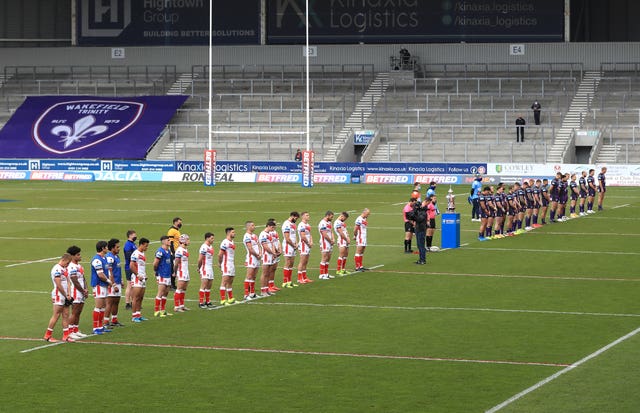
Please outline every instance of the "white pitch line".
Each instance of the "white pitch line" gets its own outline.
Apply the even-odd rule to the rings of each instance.
[[[624,205],[620,205],[612,207],[611,209],[616,209],[630,206],[630,204],[622,204]]]
[[[289,306],[312,307],[348,308],[363,309],[386,310],[426,311],[451,311],[474,312],[520,313],[525,314],[565,315],[578,316],[613,317],[640,317],[640,314],[626,313],[606,313],[586,312],[564,311],[542,310],[510,309],[452,307],[440,307],[436,306],[418,307],[394,306],[381,306],[348,304],[330,304],[308,303],[263,302],[254,304],[260,305],[273,306]]]
[[[460,273],[436,272],[429,272],[417,273],[413,271],[380,271],[384,273],[392,273],[396,275],[422,276],[429,275],[452,276],[469,277],[505,278],[526,279],[556,280],[569,281],[602,281],[607,282],[611,281],[620,282],[640,282],[640,279],[636,278],[623,278],[591,277],[583,277],[577,276],[573,277],[567,276],[549,276],[527,275],[488,274]]]
[[[573,250],[542,249],[529,249],[521,248],[523,249],[511,248],[486,248],[472,247],[468,247],[464,249],[467,250],[495,251],[522,252],[539,252],[550,253],[573,254],[587,254],[610,255],[640,255],[640,252],[632,252],[610,251],[595,251]]]
[[[515,401],[538,389],[546,384],[567,373],[579,366],[596,357],[613,347],[634,336],[640,332],[640,328],[638,328],[624,336],[623,336],[576,362],[554,374],[544,379],[532,386],[513,396],[501,403],[486,411],[486,413],[494,413],[509,405]]]
[[[58,259],[59,261],[60,257],[58,256],[56,257],[46,258],[38,260],[29,261],[12,264],[6,265],[5,268],[7,268],[25,265],[29,265],[29,264],[45,262],[54,260]]]
[[[43,349],[55,346],[66,343],[67,342],[61,341],[57,341],[59,342],[51,343],[47,344],[31,348],[20,351],[20,353],[26,353]]]

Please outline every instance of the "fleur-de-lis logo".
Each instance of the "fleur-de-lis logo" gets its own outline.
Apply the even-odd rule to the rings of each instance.
[[[59,125],[51,129],[51,133],[61,138],[58,142],[63,142],[65,149],[75,143],[79,143],[83,139],[95,135],[101,134],[107,131],[108,127],[104,125],[94,125],[96,122],[95,116],[89,115],[74,122],[73,127],[66,125]]]

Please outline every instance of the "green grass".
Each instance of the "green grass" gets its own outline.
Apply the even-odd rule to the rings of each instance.
[[[63,411],[72,408],[71,399],[81,411],[145,411],[292,412],[483,412],[640,327],[640,250],[640,188],[610,188],[604,212],[560,224],[549,225],[518,237],[481,243],[476,241],[478,224],[470,222],[465,186],[455,187],[462,219],[462,249],[429,254],[427,266],[415,266],[416,256],[403,254],[401,209],[411,188],[396,186],[318,186],[310,190],[288,185],[222,184],[210,190],[199,184],[0,182],[0,206],[4,246],[0,253],[0,393],[3,411]],[[254,220],[260,228],[271,216],[282,222],[291,210],[310,211],[313,230],[326,209],[353,211],[348,228],[364,206],[372,210],[365,266],[385,265],[373,271],[283,291],[274,297],[215,311],[198,310],[137,325],[130,323],[122,304],[121,319],[128,325],[106,336],[88,338],[81,343],[57,345],[26,353],[20,351],[44,345],[45,341],[26,341],[42,337],[51,311],[49,271],[55,260],[70,244],[81,246],[86,270],[97,240],[117,237],[123,241],[129,228],[155,242],[164,235],[174,215],[184,218],[183,232],[191,235],[192,270],[194,274],[196,252],[205,231],[216,233],[216,252],[226,226],[236,226],[238,237],[236,294],[241,296],[244,252],[240,242],[245,220]],[[639,339],[636,335],[504,408],[504,412],[623,412],[640,410]],[[90,331],[92,302],[90,298],[81,321],[81,330]],[[316,247],[310,259],[310,278],[317,278],[319,255]],[[197,300],[198,277],[190,285],[186,299]],[[155,282],[151,281],[146,298],[155,296]],[[146,300],[143,311],[148,317],[153,301]],[[211,296],[217,297],[218,271]]]

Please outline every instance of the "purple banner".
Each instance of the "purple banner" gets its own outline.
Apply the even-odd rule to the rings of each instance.
[[[0,132],[0,158],[80,158],[103,159],[144,159],[147,152],[160,135],[165,126],[188,97],[184,96],[149,96],[112,98],[85,96],[41,96],[27,98]]]

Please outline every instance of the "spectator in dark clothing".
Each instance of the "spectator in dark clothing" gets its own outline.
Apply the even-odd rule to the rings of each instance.
[[[541,109],[541,105],[537,100],[535,101],[534,101],[531,107],[532,111],[533,109],[535,125],[540,125],[540,117]]]
[[[414,205],[413,214],[413,219],[415,222],[415,230],[416,240],[419,252],[419,258],[416,264],[422,265],[426,264],[426,243],[425,245],[427,226],[427,209],[428,203],[426,200],[422,202],[416,201]]]
[[[521,114],[515,121],[517,133],[517,142],[524,142],[524,131],[526,123],[525,119],[524,119]]]
[[[296,154],[295,152],[294,160],[297,161],[302,161],[302,153],[300,149],[297,149]]]

